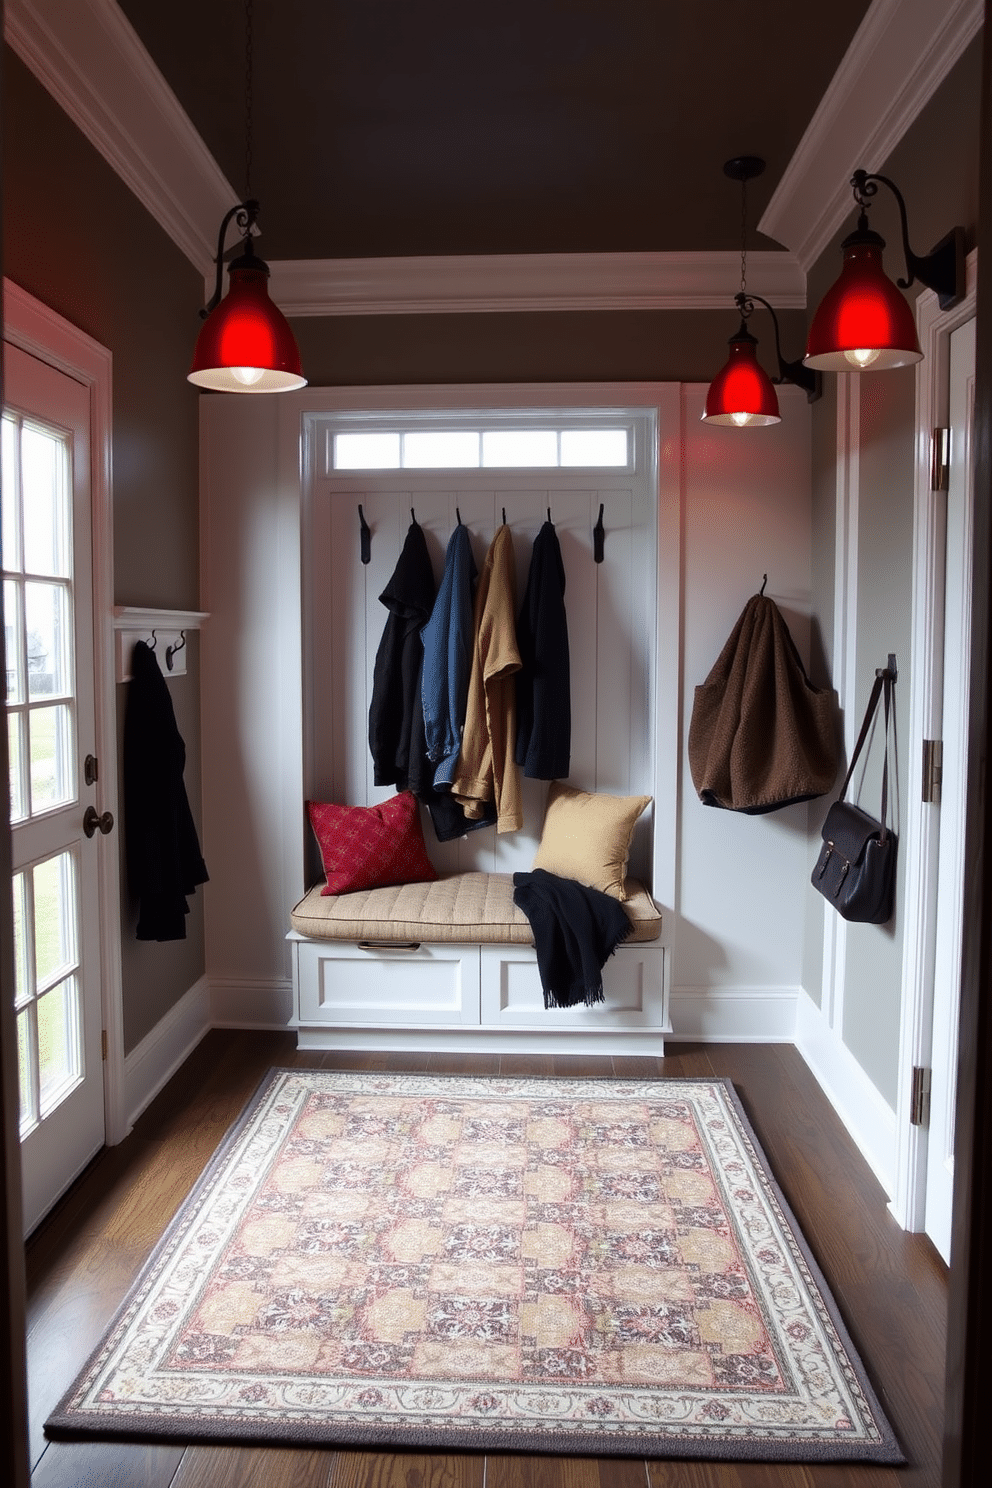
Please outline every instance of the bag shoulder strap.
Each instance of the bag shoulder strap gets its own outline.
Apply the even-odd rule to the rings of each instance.
[[[882,778],[880,821],[883,841],[887,833],[886,823],[888,799],[888,736],[890,716],[892,675],[888,668],[877,672],[859,734],[838,799],[843,800],[845,796],[859,757],[865,743],[880,698],[884,692],[885,744]]]

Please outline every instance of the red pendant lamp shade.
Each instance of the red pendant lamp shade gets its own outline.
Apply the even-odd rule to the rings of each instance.
[[[702,417],[705,422],[736,427],[766,426],[780,422],[778,398],[773,384],[758,362],[756,355],[757,340],[748,332],[742,320],[740,331],[729,340],[730,358],[710,384]]]
[[[199,334],[188,380],[210,390],[259,393],[291,390],[305,386],[299,351],[287,319],[268,296],[268,266],[254,252],[249,238],[243,255],[230,264],[230,287],[227,296],[210,312]]]
[[[809,367],[830,371],[886,370],[912,364],[922,359],[912,309],[903,294],[885,275],[882,265],[883,239],[863,224],[843,242],[844,259],[841,275],[820,304],[811,325],[804,362]]]

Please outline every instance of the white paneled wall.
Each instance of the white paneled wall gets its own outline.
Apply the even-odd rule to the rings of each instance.
[[[635,480],[557,471],[538,488],[532,475],[518,479],[488,471],[448,479],[370,476],[360,483],[353,474],[316,480],[311,520],[304,519],[305,570],[311,563],[312,666],[304,684],[306,729],[313,742],[313,761],[305,770],[306,792],[317,798],[364,805],[390,796],[396,787],[375,787],[367,726],[375,655],[388,613],[378,599],[396,564],[414,509],[440,581],[447,542],[461,513],[479,570],[505,508],[514,543],[518,609],[524,593],[534,539],[551,509],[565,568],[571,690],[571,783],[583,789],[622,794],[655,792],[654,700],[657,523],[656,480],[652,469]],[[426,812],[423,825],[430,855],[440,872],[529,870],[541,832],[547,783],[523,779],[524,823],[522,831],[500,835],[490,826],[444,844],[437,841]],[[647,812],[636,846],[636,870],[650,880],[652,814]],[[594,563],[592,533],[601,503],[604,507],[605,547],[603,563]],[[371,529],[371,561],[360,561],[358,504]]]
[[[470,528],[480,564],[504,504],[514,532],[521,596],[532,540],[550,500],[566,563],[576,734],[571,777],[575,784],[619,792],[644,787],[657,797],[650,831],[649,878],[666,915],[666,941],[672,948],[673,1026],[686,1036],[792,1037],[799,983],[809,849],[803,805],[762,817],[742,817],[701,806],[691,783],[684,751],[693,695],[764,572],[804,654],[809,643],[810,541],[809,413],[802,393],[782,387],[783,423],[768,430],[715,430],[698,422],[705,388],[666,386],[614,389],[616,406],[657,410],[658,446],[651,454],[652,512],[645,514],[630,473],[603,478],[491,478],[488,490],[451,479],[384,484],[374,496],[369,482],[340,478],[320,509],[320,485],[327,471],[300,430],[340,409],[416,407],[573,406],[610,403],[610,389],[308,389],[280,400],[203,398],[203,608],[212,614],[203,639],[203,787],[208,976],[255,1008],[267,986],[283,998],[290,973],[284,935],[290,909],[304,888],[306,794],[313,787],[357,800],[372,799],[365,718],[371,668],[385,616],[377,597],[390,573],[414,505],[439,572],[457,504]],[[528,859],[539,825],[540,783],[530,781],[525,832],[500,839],[488,829],[450,847],[456,864],[476,852],[501,869]],[[358,499],[374,529],[369,571],[358,562]],[[593,564],[590,531],[603,499],[607,562]],[[303,629],[319,588],[331,619]],[[338,656],[336,635],[349,636]]]

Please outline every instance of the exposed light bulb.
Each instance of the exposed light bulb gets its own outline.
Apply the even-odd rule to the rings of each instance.
[[[863,369],[872,365],[881,355],[880,349],[858,348],[843,351],[844,357],[851,365],[859,369]]]
[[[738,427],[743,427],[747,425],[752,421],[753,415],[749,412],[731,412],[731,418],[734,425]]]
[[[246,386],[252,386],[258,383],[264,375],[265,368],[244,366],[240,367],[236,366],[230,368],[231,374],[242,384]]]

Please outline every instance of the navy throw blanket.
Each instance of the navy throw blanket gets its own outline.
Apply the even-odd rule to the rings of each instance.
[[[526,914],[532,929],[546,1008],[593,1005],[604,1000],[602,967],[615,950],[630,934],[633,927],[621,903],[604,892],[538,869],[514,874],[514,903]]]

